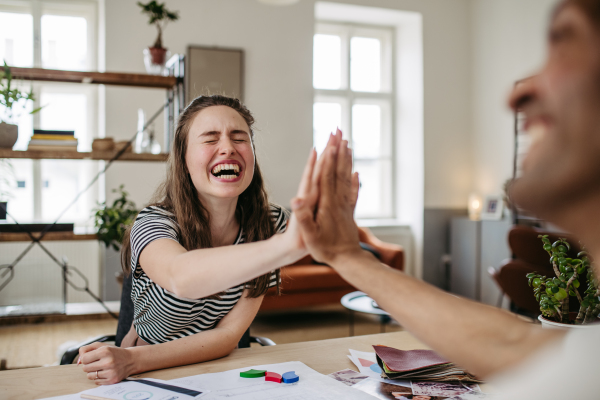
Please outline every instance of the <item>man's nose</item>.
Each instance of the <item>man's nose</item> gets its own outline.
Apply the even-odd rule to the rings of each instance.
[[[538,79],[538,74],[524,79],[519,81],[515,84],[514,88],[509,98],[509,106],[515,111],[519,110],[523,108],[534,100],[536,91],[536,82]]]

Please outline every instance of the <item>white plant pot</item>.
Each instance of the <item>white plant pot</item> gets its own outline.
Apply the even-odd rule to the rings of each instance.
[[[12,149],[18,138],[18,126],[16,125],[9,124],[2,122],[0,125],[0,148],[7,148]]]
[[[591,329],[598,328],[598,323],[587,324],[583,325],[577,325],[565,324],[552,321],[545,318],[541,315],[539,315],[538,318],[542,325],[542,328],[547,329],[572,330],[570,329]]]

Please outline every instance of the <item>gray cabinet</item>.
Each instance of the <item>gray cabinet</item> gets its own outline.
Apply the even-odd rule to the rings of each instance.
[[[509,231],[511,227],[511,222],[508,218],[498,221],[472,221],[463,217],[451,219],[451,255],[452,263],[450,277],[450,291],[461,296],[496,306],[501,292],[491,277],[488,272],[489,267],[499,268],[503,261],[511,256],[507,241]]]

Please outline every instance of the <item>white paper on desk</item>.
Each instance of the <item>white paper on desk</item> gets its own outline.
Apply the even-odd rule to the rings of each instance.
[[[78,393],[75,394],[65,395],[48,398],[40,399],[43,400],[81,400],[80,394]]]
[[[380,372],[372,370],[370,365],[374,365],[378,366],[375,352],[365,352],[349,349],[351,355],[348,356],[350,360],[354,363],[361,373],[379,381],[400,386],[411,387],[411,380],[394,380],[382,378]]]
[[[188,400],[197,399],[207,392],[204,388],[194,387],[193,388],[183,384],[179,384],[169,381],[147,378],[138,380],[153,383],[162,384],[179,387],[176,389],[187,389],[193,391],[193,393],[185,393],[179,392],[165,388],[149,385],[134,379],[126,380],[116,384],[108,385],[103,385],[79,393],[80,398],[87,399],[140,400],[147,400],[151,398],[154,400],[169,400],[173,399],[184,400]]]
[[[372,400],[371,396],[347,386],[325,375],[321,374],[298,361],[284,363],[254,366],[249,366],[219,373],[205,374],[176,379],[168,382],[175,384],[184,384],[188,386],[202,388],[210,390],[201,400],[264,400],[287,399],[336,400],[342,399],[347,400]],[[293,370],[301,378],[298,382],[291,384],[267,382],[262,378],[240,378],[239,373],[252,368],[282,374]]]

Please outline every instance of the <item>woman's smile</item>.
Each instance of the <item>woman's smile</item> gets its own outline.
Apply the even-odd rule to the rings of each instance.
[[[241,163],[236,160],[225,160],[217,162],[212,168],[210,172],[211,178],[219,182],[236,182],[242,179],[243,169]]]

